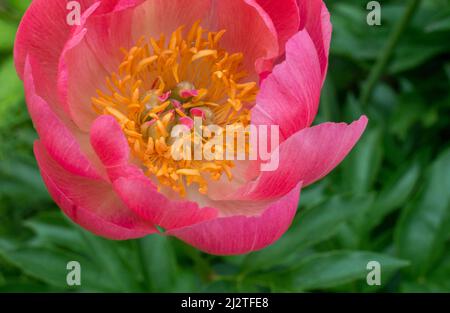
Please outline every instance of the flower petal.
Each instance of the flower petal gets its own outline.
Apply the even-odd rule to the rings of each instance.
[[[218,218],[188,227],[168,231],[167,235],[174,236],[208,253],[220,255],[229,255],[245,253],[261,249],[275,242],[289,227],[295,214],[297,208],[301,186],[300,183],[285,196],[269,205],[261,215],[251,217],[239,216]]]
[[[257,0],[257,3],[269,14],[277,31],[280,50],[280,54],[284,53],[286,44],[289,39],[298,32],[300,20],[299,13],[299,9],[297,5],[297,0],[280,0],[276,1],[268,0]]]
[[[152,224],[144,221],[126,207],[114,192],[111,185],[105,181],[89,179],[74,175],[64,170],[47,152],[43,145],[37,140],[34,149],[35,153],[41,172],[44,181],[52,197],[65,214],[76,223],[90,231],[98,235],[113,239],[121,240],[142,237],[157,231]]]
[[[23,79],[25,66],[25,61],[28,54],[32,55],[38,64],[42,67],[43,75],[40,84],[53,92],[56,84],[59,58],[66,43],[70,36],[73,29],[67,22],[67,16],[69,12],[67,8],[67,2],[58,0],[34,0],[29,7],[23,17],[17,33],[14,49],[14,56],[16,68],[19,76]],[[96,14],[103,14],[115,10],[121,10],[137,1],[127,0],[112,0],[99,2],[100,7],[96,10]],[[96,0],[79,0],[81,8],[81,12],[84,12],[96,2]],[[39,88],[38,93],[46,97]],[[56,102],[56,97],[51,100]]]
[[[163,194],[159,193],[155,185],[146,177],[143,175],[124,178],[120,178],[114,181],[114,186],[117,193],[126,204],[135,212],[147,220],[152,222],[157,225],[169,230],[172,229],[196,224],[204,221],[213,219],[217,217],[218,213],[216,209],[208,207],[201,208],[197,203],[189,201],[175,200],[171,200]]]
[[[28,110],[30,114],[41,141],[46,148],[49,154],[66,170],[76,175],[93,178],[99,178],[101,175],[97,169],[95,164],[88,157],[90,151],[82,151],[79,141],[62,121],[58,117],[52,110],[47,102],[36,93],[35,81],[39,81],[43,77],[43,73],[40,72],[39,67],[31,56],[26,59],[24,73],[24,79],[25,93]]]
[[[358,120],[349,125],[342,123],[326,123],[302,130],[293,135],[280,145],[272,154],[275,159],[278,152],[278,168],[274,171],[261,172],[261,175],[254,181],[248,183],[231,195],[222,198],[222,200],[230,200],[234,199],[247,200],[259,200],[276,198],[284,195],[288,192],[301,181],[303,186],[305,187],[320,179],[326,175],[341,162],[350,151],[359,139],[363,132],[367,124],[367,118],[363,116]]]
[[[278,37],[277,32],[271,18],[255,0],[228,0],[226,1],[213,1],[213,5],[208,23],[212,29],[225,29],[226,33],[221,41],[222,45],[229,51],[234,52],[242,52],[244,55],[244,67],[252,74],[256,68],[257,74],[272,70],[272,60],[276,58],[279,54]]]
[[[66,21],[67,13],[66,2],[55,0],[34,0],[31,4],[25,14],[19,27],[16,39],[14,52],[17,71],[20,77],[23,78],[26,56],[31,53],[37,60],[40,64],[46,64],[46,74],[56,79],[57,64],[60,54],[66,41],[70,34],[71,28]],[[95,1],[81,1],[82,5],[82,10],[86,9],[86,6],[90,6]]]
[[[309,35],[306,31],[301,31],[289,40],[286,47],[286,60],[274,68],[272,74],[267,77],[262,84],[261,89],[257,98],[257,104],[252,110],[252,123],[256,125],[280,125],[280,140],[283,141],[299,130],[311,125],[317,112],[318,108],[322,83],[322,77],[319,60],[316,49]]]
[[[324,4],[322,0],[315,0],[307,1],[297,0],[300,13],[300,30],[306,29],[310,35],[316,47],[318,53],[323,79],[325,79],[328,63],[328,58],[331,38],[332,28],[330,21],[330,15],[325,4]]]
[[[127,139],[125,137],[120,126],[114,118],[108,115],[102,115],[97,118],[93,124],[90,132],[91,136],[91,145],[100,159],[107,172],[111,182],[115,181],[118,177],[137,175],[142,171],[134,165],[129,164],[130,160],[130,152]]]
[[[143,35],[157,37],[162,33],[168,35],[179,27],[183,25],[189,28],[195,21],[200,20],[202,26],[211,31],[225,29],[226,32],[221,41],[222,46],[230,52],[243,52],[245,57],[244,65],[253,75],[256,64],[258,74],[267,67],[271,68],[271,60],[279,55],[277,32],[270,17],[255,0],[233,0],[223,1],[201,0],[196,1],[186,0],[174,0],[170,1],[154,0],[147,2],[136,10],[133,19],[133,36],[135,41]]]
[[[106,14],[92,15],[96,9],[95,5],[84,12],[81,25],[74,28],[72,35],[67,41],[61,54],[58,70],[58,82],[57,80],[59,98],[66,112],[83,131],[89,131],[90,126],[97,115],[92,108],[90,99],[96,95],[96,90],[105,86],[105,77],[109,76],[112,72],[116,72],[123,55],[119,48],[131,45],[131,27],[134,8],[143,1],[126,1],[122,0],[120,8]]]

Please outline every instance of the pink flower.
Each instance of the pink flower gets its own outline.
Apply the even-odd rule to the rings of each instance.
[[[17,71],[24,82],[28,108],[39,137],[34,150],[45,183],[54,200],[73,221],[92,232],[108,238],[121,240],[159,233],[176,237],[206,252],[216,254],[238,254],[260,249],[276,241],[288,228],[296,212],[300,189],[322,178],[340,163],[359,139],[368,121],[364,116],[351,124],[326,123],[311,127],[318,108],[320,93],[327,71],[331,26],[327,9],[321,0],[194,0],[79,0],[81,11],[80,25],[68,26],[66,0],[34,0],[22,20],[15,45],[15,60]],[[271,151],[279,153],[279,167],[276,171],[260,172],[260,161],[174,161],[167,155],[172,146],[168,134],[175,123],[186,121],[199,114],[205,122],[223,125],[280,125],[280,144]]]

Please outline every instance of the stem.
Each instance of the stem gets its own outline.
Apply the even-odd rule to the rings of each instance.
[[[363,107],[367,106],[369,100],[372,94],[374,88],[384,71],[400,39],[402,34],[406,28],[413,16],[421,0],[410,0],[402,17],[394,27],[393,31],[390,35],[386,44],[377,58],[376,62],[372,68],[366,83],[363,84],[360,100],[361,104]]]

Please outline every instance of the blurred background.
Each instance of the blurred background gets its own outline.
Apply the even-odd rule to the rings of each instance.
[[[316,123],[327,121],[351,121],[365,113],[369,118],[369,125],[362,139],[344,162],[326,178],[302,191],[298,214],[290,230],[275,244],[264,250],[243,256],[219,257],[205,254],[175,239],[152,236],[138,240],[119,242],[105,240],[87,233],[66,219],[50,198],[42,181],[32,153],[32,144],[37,137],[27,113],[21,81],[17,78],[13,63],[12,51],[17,25],[31,0],[0,0],[0,292],[29,291],[33,292],[60,291],[226,292],[239,291],[329,291],[362,292],[450,291],[450,119],[450,0],[381,1],[381,26],[369,26],[366,21],[368,1],[356,0],[326,1],[332,16],[333,32],[329,72],[322,96],[320,110]],[[82,270],[82,286],[69,288],[66,283],[66,264],[72,260],[80,261]],[[372,260],[381,262],[381,286],[368,286],[366,264]]]

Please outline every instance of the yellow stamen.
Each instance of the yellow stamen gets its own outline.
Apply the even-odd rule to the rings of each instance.
[[[162,35],[158,38],[139,39],[134,47],[128,50],[120,48],[124,55],[123,62],[118,66],[117,73],[112,73],[105,81],[105,85],[97,90],[97,95],[91,98],[93,109],[99,114],[109,114],[119,122],[128,141],[133,155],[141,161],[147,175],[156,177],[159,183],[158,189],[166,186],[171,188],[182,196],[186,195],[186,186],[197,184],[199,193],[207,193],[208,179],[217,180],[226,175],[231,181],[234,162],[226,160],[201,161],[197,160],[174,160],[171,155],[172,148],[170,134],[172,127],[177,124],[180,118],[194,118],[190,114],[192,107],[208,112],[208,122],[224,127],[242,124],[245,128],[250,122],[250,109],[254,103],[258,90],[257,83],[245,80],[247,75],[242,66],[244,57],[243,53],[231,53],[221,48],[220,42],[227,31],[206,32],[197,20],[184,35],[184,26],[179,27],[169,36]],[[181,84],[195,86],[193,97],[175,98],[173,91]],[[185,139],[194,142],[195,137],[192,129],[191,136]],[[216,148],[219,152],[226,149],[226,142],[223,147]],[[209,139],[202,138],[200,142],[207,143]],[[176,98],[179,104],[174,103]]]

